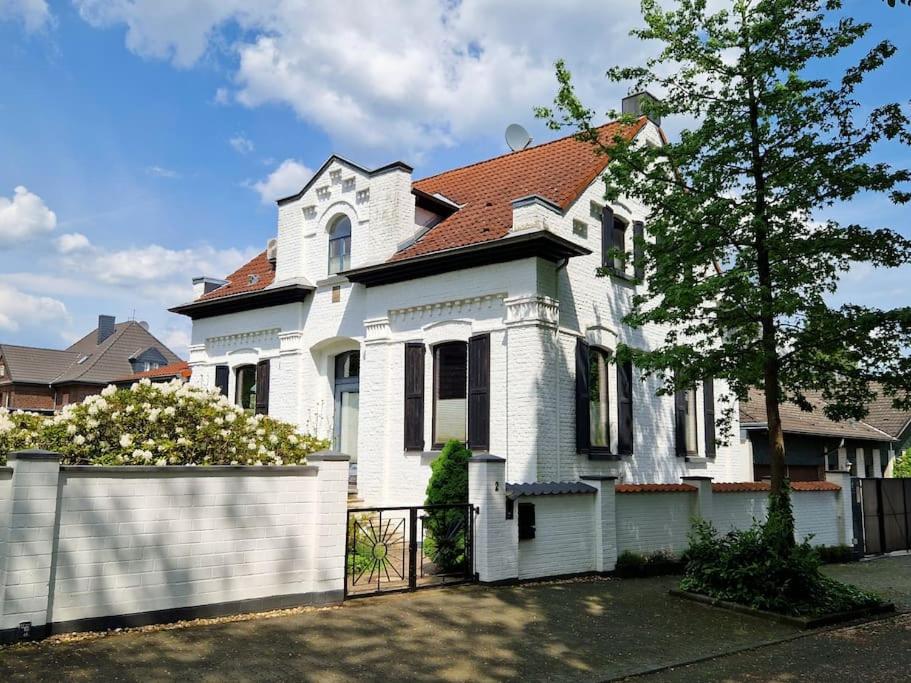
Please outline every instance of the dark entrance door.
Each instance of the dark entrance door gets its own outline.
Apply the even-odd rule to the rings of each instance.
[[[856,480],[860,483],[864,546],[866,554],[880,554],[903,550],[911,550],[911,479],[896,478],[892,479],[865,478]]]
[[[345,570],[345,599],[381,593],[414,590],[418,588],[462,583],[474,580],[472,524],[475,508],[467,504],[401,507],[349,509],[346,539]]]

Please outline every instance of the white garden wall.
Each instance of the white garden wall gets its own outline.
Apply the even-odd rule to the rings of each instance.
[[[755,519],[765,519],[768,485],[754,482],[713,484],[709,477],[685,477],[679,484],[616,484],[615,478],[603,475],[583,477],[581,482],[525,485],[506,484],[506,461],[493,455],[469,460],[470,502],[477,507],[475,546],[476,568],[481,581],[501,581],[613,571],[618,556],[627,551],[645,555],[663,551],[678,555],[688,546],[688,534],[695,517],[710,520],[720,532],[749,527]],[[850,514],[850,476],[841,472],[832,472],[829,482],[800,482],[792,485],[792,501],[795,518],[795,536],[799,542],[809,537],[812,545],[852,544],[852,522]],[[519,540],[519,503],[534,504],[535,537]],[[515,499],[513,519],[507,513],[507,496]],[[554,492],[563,489],[575,491],[571,493]]]
[[[10,455],[11,475],[0,472],[0,506],[12,495],[0,514],[0,529],[10,542],[0,546],[0,639],[17,640],[20,624],[29,623],[34,635],[115,625],[147,623],[208,614],[220,614],[293,605],[338,601],[342,597],[348,461],[346,457],[311,455],[311,465],[290,467],[60,467],[57,456],[27,452]]]

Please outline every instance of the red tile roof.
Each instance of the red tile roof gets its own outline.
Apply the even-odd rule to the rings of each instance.
[[[681,492],[694,493],[698,491],[694,486],[686,484],[619,484],[614,488],[617,493],[658,493]]]
[[[266,252],[264,251],[226,277],[228,283],[198,298],[197,301],[203,301],[262,290],[274,281],[275,271],[273,266],[266,257]]]
[[[179,361],[179,362],[168,364],[151,370],[134,373],[120,378],[114,381],[121,381],[138,380],[144,378],[179,377],[186,380],[190,378],[191,374],[191,369],[186,361]]]
[[[596,154],[592,145],[570,136],[429,177],[415,182],[413,187],[428,194],[440,194],[461,206],[459,210],[433,227],[416,242],[395,254],[390,260],[396,261],[440,251],[498,239],[506,236],[512,224],[512,201],[531,195],[538,195],[565,209],[602,173],[609,160],[606,156]],[[647,119],[643,116],[635,125],[624,128],[619,122],[608,123],[599,129],[602,139],[606,141],[618,134],[630,139],[642,129]]]
[[[713,483],[712,488],[713,492],[720,493],[743,492],[769,492],[771,488],[769,481],[761,481],[759,482],[725,482]],[[823,481],[805,481],[803,482],[791,482],[791,489],[795,491],[836,491],[840,490],[840,486],[831,482]]]
[[[498,239],[507,235],[512,223],[512,201],[531,195],[538,195],[565,209],[601,174],[609,161],[608,157],[596,153],[591,143],[579,141],[573,135],[452,170],[414,182],[413,187],[430,195],[441,194],[461,208],[426,232],[419,240],[393,255],[389,261],[399,261],[423,255]],[[274,269],[263,252],[226,278],[229,283],[198,298],[202,301],[262,290],[274,281]],[[598,129],[603,140],[607,141],[619,134],[631,139],[644,127],[647,119],[642,116],[634,125],[625,127],[617,121],[606,124]],[[257,282],[249,283],[250,275],[258,276]]]

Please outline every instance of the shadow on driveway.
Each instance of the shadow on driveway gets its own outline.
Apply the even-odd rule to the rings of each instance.
[[[795,632],[793,628],[668,597],[674,578],[632,580],[589,580],[499,588],[466,586],[351,601],[340,609],[304,612],[289,616],[148,632],[128,632],[91,640],[18,646],[0,652],[0,680],[164,680],[178,677],[195,680],[281,680],[326,681],[359,680],[478,681],[523,679],[557,681],[599,680],[779,638]]]

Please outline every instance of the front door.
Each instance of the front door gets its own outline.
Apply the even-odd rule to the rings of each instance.
[[[339,452],[350,455],[352,464],[357,462],[358,425],[359,393],[359,351],[350,351],[335,356],[335,382],[334,397],[335,403],[334,448]]]

